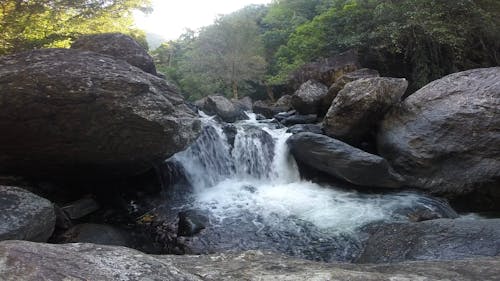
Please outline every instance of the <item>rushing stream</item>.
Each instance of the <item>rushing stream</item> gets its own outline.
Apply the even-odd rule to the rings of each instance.
[[[229,125],[218,123],[215,119],[202,114],[204,130],[198,141],[185,151],[177,154],[167,161],[175,162],[182,168],[190,188],[183,187],[183,199],[174,203],[176,211],[195,210],[209,218],[208,226],[193,238],[187,239],[187,246],[192,253],[206,253],[222,251],[257,249],[277,251],[291,255],[316,260],[332,261],[336,260],[351,261],[359,254],[363,237],[363,228],[372,223],[400,221],[408,220],[407,215],[413,211],[425,209],[441,213],[452,212],[440,201],[413,193],[405,192],[380,195],[367,194],[321,185],[301,179],[297,165],[287,148],[286,139],[292,134],[286,133],[286,128],[280,128],[269,120],[257,121],[254,115],[249,114],[250,119]]]

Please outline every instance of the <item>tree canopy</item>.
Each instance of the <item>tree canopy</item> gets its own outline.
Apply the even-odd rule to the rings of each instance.
[[[149,0],[1,0],[0,5],[0,55],[30,49],[46,47],[67,47],[73,39],[83,34],[110,32],[122,32],[138,37],[143,36],[142,32],[133,28],[132,9],[148,10]]]

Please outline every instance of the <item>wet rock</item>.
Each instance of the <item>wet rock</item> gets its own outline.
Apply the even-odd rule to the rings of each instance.
[[[371,69],[363,68],[354,71],[346,73],[337,79],[329,88],[327,95],[322,99],[321,106],[321,115],[326,114],[336,96],[344,87],[348,83],[357,80],[365,78],[380,77],[378,71]]]
[[[366,152],[351,146],[338,140],[322,135],[310,133],[298,133],[290,137],[286,142],[290,147],[291,152],[295,159],[309,166],[335,177],[353,184],[363,186],[378,187],[397,188],[402,186],[403,180],[398,174],[394,172],[386,160],[380,157]]]
[[[292,110],[285,112],[281,112],[275,115],[274,116],[273,118],[280,122],[285,119],[292,116],[296,115],[298,113],[294,110]]]
[[[202,230],[206,228],[209,222],[208,217],[199,212],[192,210],[186,210],[188,211],[183,211],[178,214],[179,221],[178,224],[178,229],[177,236],[193,236],[197,234]]]
[[[303,132],[307,132],[317,134],[323,134],[323,131],[321,126],[320,125],[310,124],[298,124],[291,126],[287,129],[287,133],[292,133],[294,134]]]
[[[91,243],[105,245],[126,246],[130,245],[132,239],[129,235],[128,232],[119,228],[108,225],[88,223],[76,225],[72,227],[61,235],[59,243]]]
[[[234,125],[230,124],[225,124],[222,128],[227,140],[227,141],[230,146],[230,147],[234,147],[234,144],[235,138],[237,134],[237,129]]]
[[[90,198],[83,198],[81,199],[65,205],[61,207],[61,210],[71,219],[78,219],[90,214],[98,210],[99,209],[99,205],[94,199]]]
[[[323,128],[326,134],[330,136],[346,142],[352,145],[356,145],[365,140],[375,137],[378,124],[382,119],[384,115],[392,106],[400,101],[402,96],[406,90],[408,83],[405,79],[378,77],[372,78],[360,79],[349,83],[340,91],[333,101],[324,119]]]
[[[140,44],[128,35],[117,33],[107,33],[103,34],[99,34],[85,35],[79,38],[72,44],[71,48],[76,49],[90,51],[111,56],[117,59],[121,59],[134,66],[137,67],[150,74],[157,75],[156,68],[152,58]]]
[[[365,249],[358,259],[359,263],[382,263],[421,260],[452,260],[470,258],[481,256],[495,256],[500,255],[500,219],[437,219],[413,223],[399,223],[383,225],[368,239]]]
[[[389,161],[398,172],[404,175],[412,186],[451,199],[461,201],[467,210],[500,210],[500,204],[500,113],[500,67],[493,68],[478,69],[452,74],[432,82],[404,100],[401,106],[390,111],[382,122],[378,137],[378,146],[380,154]]]
[[[61,179],[66,178],[102,179],[136,175],[151,169],[154,164],[185,148],[197,137],[200,123],[196,115],[186,106],[182,97],[166,81],[146,73],[120,60],[92,52],[68,49],[43,49],[6,56],[0,58],[0,150],[0,173]]]
[[[267,118],[272,118],[278,113],[287,111],[289,109],[286,107],[279,107],[275,106],[270,102],[259,100],[254,102],[253,107],[253,112],[257,114],[261,114]]]
[[[317,116],[316,114],[312,114],[304,115],[296,114],[291,116],[283,118],[280,122],[284,125],[286,126],[290,126],[298,124],[306,124],[315,123],[317,120]]]
[[[238,253],[197,256],[178,255],[158,256],[148,255],[127,248],[89,244],[72,244],[60,245],[40,244],[18,241],[7,241],[0,243],[0,279],[7,281],[25,280],[29,281],[48,280],[59,281],[71,279],[94,280],[176,280],[180,281],[279,280],[299,281],[306,280],[342,280],[365,281],[406,280],[422,280],[493,281],[500,273],[500,260],[496,258],[480,258],[458,261],[413,262],[407,263],[372,265],[333,263],[335,264],[320,263],[257,251]]]
[[[292,97],[291,102],[294,109],[301,114],[305,115],[310,114],[316,114],[319,112],[321,101],[326,95],[329,89],[324,85],[316,81],[310,80],[300,86],[300,88],[296,91]]]
[[[56,217],[55,216],[54,208],[51,202],[25,190],[17,187],[7,186],[0,185],[0,240],[26,240],[38,242],[46,242],[54,230]]]

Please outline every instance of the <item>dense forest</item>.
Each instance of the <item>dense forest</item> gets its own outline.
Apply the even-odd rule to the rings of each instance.
[[[196,31],[188,31],[176,40],[167,42],[152,51],[159,69],[178,85],[187,98],[194,100],[210,94],[223,94],[229,97],[238,97],[249,95],[255,98],[266,98],[266,92],[278,85],[286,84],[291,74],[298,70],[303,64],[353,49],[358,51],[363,66],[373,68],[388,76],[405,77],[410,80],[410,90],[414,90],[435,79],[449,73],[472,68],[500,65],[500,0],[458,0],[454,1],[434,0],[276,0],[268,5],[252,5],[230,14],[221,16],[211,25]],[[119,32],[130,34],[145,43],[144,33],[134,28],[131,11],[138,8],[146,11],[150,8],[148,0],[35,0],[31,1],[5,0],[0,5],[0,54],[16,52],[21,50],[48,47],[67,47],[74,38],[86,33]]]
[[[236,97],[249,94],[262,98],[263,88],[286,83],[292,73],[307,62],[329,57],[350,49],[358,50],[364,66],[377,69],[384,75],[409,78],[411,84],[410,90],[414,90],[437,78],[456,71],[484,66],[498,65],[500,61],[500,1],[490,0],[459,0],[455,1],[413,0],[278,0],[267,6],[249,6],[237,12],[219,17],[213,25],[204,28],[197,32],[187,32],[177,40],[164,44],[154,52],[161,69],[177,82],[191,100],[210,94],[218,93]]]

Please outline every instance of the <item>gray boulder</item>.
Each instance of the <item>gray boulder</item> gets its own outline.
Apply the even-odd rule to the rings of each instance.
[[[0,243],[0,279],[7,281],[23,280],[27,281],[50,280],[57,281],[78,279],[79,280],[153,280],[204,281],[255,280],[277,280],[300,281],[304,280],[361,281],[409,280],[462,281],[496,281],[500,273],[500,258],[485,258],[457,261],[418,262],[376,265],[368,265],[333,263],[320,263],[256,251],[228,254],[193,256],[182,255],[154,256],[126,248],[91,244],[71,244],[61,245],[41,244],[19,241],[7,241]]]
[[[119,33],[106,33],[104,34],[99,34],[85,35],[79,38],[72,44],[71,48],[76,49],[90,51],[111,56],[117,59],[123,60],[134,66],[139,68],[148,73],[155,75],[157,75],[156,69],[152,57],[147,52],[147,50],[131,37],[127,35]]]
[[[23,189],[16,187],[0,185],[0,240],[26,240],[38,242],[45,242],[51,236],[55,226],[55,216],[54,207],[51,202]]]
[[[321,104],[321,108],[322,114],[326,114],[336,96],[344,87],[348,83],[357,80],[365,78],[371,78],[380,76],[377,70],[370,69],[366,68],[362,68],[351,72],[346,73],[337,79],[335,81],[329,88],[328,92],[322,100]]]
[[[377,77],[371,78],[361,79],[348,83],[338,94],[333,101],[324,119],[323,127],[326,134],[332,137],[337,138],[351,144],[356,145],[376,134],[376,128],[386,112],[395,104],[400,102],[402,96],[406,90],[408,83],[404,78],[399,79],[395,78]]]
[[[252,111],[253,103],[252,99],[248,96],[246,96],[239,99],[233,99],[231,100],[236,107],[243,111]]]
[[[292,109],[292,96],[290,95],[284,95],[278,99],[273,106],[285,109],[285,110],[282,111],[287,111],[291,109]]]
[[[198,135],[200,125],[198,118],[185,104],[181,95],[166,81],[146,73],[120,60],[92,52],[68,49],[44,49],[0,57],[0,172],[4,174],[16,174],[57,178],[66,177],[105,178],[136,175],[152,168],[155,162],[160,162],[189,145]]]
[[[230,122],[230,123],[234,122],[243,118],[244,116],[243,108],[237,106],[232,102],[228,99],[223,96],[217,95],[213,95],[205,98],[194,103],[201,108],[206,114],[211,115],[216,115],[226,122]]]
[[[309,80],[300,86],[300,88],[296,91],[292,97],[291,102],[294,109],[301,114],[307,115],[308,114],[317,114],[320,108],[321,101],[327,93],[329,89],[325,85],[313,80]]]
[[[394,172],[385,159],[378,156],[366,152],[335,139],[322,135],[311,133],[298,133],[290,137],[287,141],[291,152],[296,160],[323,172],[356,185],[374,187],[379,187],[398,188],[403,184],[403,180],[399,175]]]
[[[382,123],[378,136],[378,146],[380,154],[389,161],[398,172],[404,175],[412,186],[462,202],[467,208],[488,210],[493,209],[500,210],[500,67],[478,69],[452,74],[430,83],[404,100],[400,107],[395,108],[389,112]]]
[[[359,263],[387,263],[418,260],[452,260],[470,258],[482,256],[500,256],[500,219],[436,219],[413,223],[399,223],[382,225],[371,235],[366,244],[364,251],[358,259]]]

